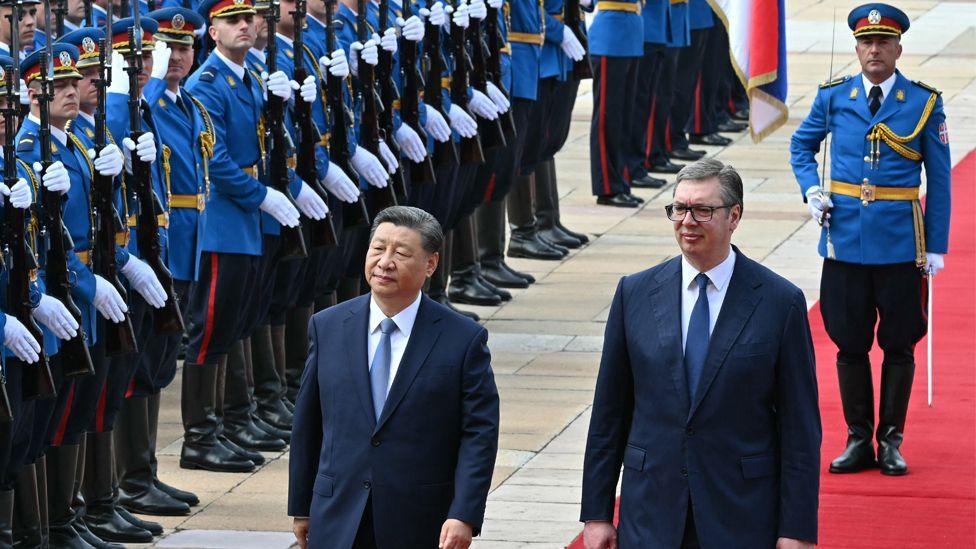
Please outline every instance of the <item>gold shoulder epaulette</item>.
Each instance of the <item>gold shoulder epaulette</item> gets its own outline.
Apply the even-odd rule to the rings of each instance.
[[[922,88],[927,90],[938,95],[941,95],[941,91],[931,86],[920,81],[914,81],[913,83],[917,85]]]
[[[848,80],[850,77],[849,75],[847,76],[839,77],[833,80],[824,82],[819,85],[820,89],[832,87]]]

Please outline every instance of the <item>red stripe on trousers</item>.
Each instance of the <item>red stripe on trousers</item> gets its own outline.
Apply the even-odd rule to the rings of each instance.
[[[106,402],[107,398],[107,380],[103,385],[100,393],[96,410],[96,416],[95,418],[96,422],[95,431],[99,433],[104,432]]]
[[[125,394],[125,398],[129,398],[133,395],[136,382],[136,381],[135,377],[133,377]]]
[[[496,174],[492,173],[490,177],[484,197],[484,202],[487,203],[491,200],[496,181]]]
[[[609,195],[611,191],[607,164],[606,141],[605,118],[606,105],[607,56],[601,58],[600,98],[598,121],[598,126],[601,169],[602,169],[604,194]]]
[[[672,151],[671,132],[671,122],[670,117],[666,124],[664,133],[665,137],[665,149],[668,153]]]
[[[644,164],[645,168],[650,168],[650,155],[653,147],[654,129],[654,121],[656,113],[656,97],[654,97],[647,123],[646,132],[646,140]]]
[[[208,297],[207,314],[203,338],[196,362],[198,364],[203,364],[213,332],[214,314],[214,309],[218,271],[218,260],[216,252],[211,252],[211,279]]]
[[[694,103],[695,101],[694,122],[694,127],[696,135],[701,133],[701,91],[702,75],[699,73],[696,85]]]
[[[56,447],[61,445],[65,434],[67,424],[70,416],[75,390],[75,385],[72,383],[67,396],[65,408],[59,421],[55,435],[51,445]]]

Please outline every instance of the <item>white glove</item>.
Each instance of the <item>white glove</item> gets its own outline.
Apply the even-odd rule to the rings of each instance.
[[[40,345],[23,324],[17,319],[10,315],[6,315],[6,320],[4,331],[4,345],[19,359],[27,363],[34,363],[39,360],[41,349]]]
[[[111,83],[108,88],[107,92],[125,95],[129,94],[129,85],[128,76],[124,69],[128,66],[123,56],[118,52],[113,50],[111,61]]]
[[[437,142],[447,142],[451,137],[451,130],[441,113],[433,107],[425,104],[426,112],[426,121],[424,128]]]
[[[367,64],[375,66],[378,62],[378,53],[375,40],[369,39],[364,44],[359,42],[353,42],[350,47],[350,65],[353,75],[358,76],[358,59],[363,59]]]
[[[350,66],[344,50],[340,48],[333,52],[331,58],[328,56],[322,56],[319,60],[320,67],[323,72],[328,71],[329,74],[335,77],[344,78],[350,74]]]
[[[318,194],[308,184],[303,181],[301,188],[298,194],[295,198],[296,203],[301,212],[307,217],[314,220],[323,220],[329,212],[328,207]]]
[[[567,57],[574,61],[578,61],[582,60],[586,52],[578,39],[573,32],[568,26],[564,26],[562,40],[560,46]]]
[[[926,252],[926,271],[929,276],[934,276],[944,268],[944,254],[932,253]]]
[[[30,101],[28,87],[23,79],[21,79],[19,89],[19,101],[21,105],[29,105]]]
[[[161,40],[156,40],[152,55],[152,59],[153,67],[149,77],[164,80],[168,71],[169,62],[172,52],[167,43]]]
[[[484,0],[471,0],[469,4],[468,10],[470,18],[472,18],[480,21],[485,19],[487,16],[487,7]]]
[[[452,21],[454,25],[466,29],[470,24],[470,15],[469,8],[465,0],[459,0],[458,5],[452,16]]]
[[[450,120],[451,128],[458,132],[461,136],[466,138],[473,137],[477,134],[477,124],[471,116],[463,109],[456,104],[452,104],[448,113]]]
[[[488,0],[487,3],[489,7],[496,9],[501,9],[503,5],[504,1],[505,0]]]
[[[94,169],[104,176],[114,177],[122,171],[124,163],[122,154],[117,145],[113,144],[108,144],[96,155],[94,149],[88,149],[89,158],[93,160]]]
[[[70,188],[70,178],[69,174],[61,161],[58,161],[51,164],[42,177],[42,184],[46,190],[62,194],[66,193]],[[40,162],[35,162],[32,167],[36,173],[40,174],[43,168]]]
[[[325,177],[322,181],[323,186],[340,200],[347,203],[351,203],[356,201],[360,194],[360,190],[352,180],[336,164],[331,163],[328,169]]]
[[[427,14],[428,20],[430,24],[436,27],[442,27],[447,21],[447,12],[443,4],[437,1],[429,10]]]
[[[403,123],[396,131],[395,136],[396,141],[402,152],[407,158],[416,163],[421,162],[427,154],[427,150],[423,142],[420,138],[416,131],[407,124]]]
[[[94,276],[96,283],[96,289],[93,304],[101,315],[106,319],[114,323],[118,323],[123,321],[128,308],[124,300],[114,286],[105,279],[96,274]]]
[[[163,307],[167,299],[166,293],[160,282],[151,267],[140,259],[130,254],[128,261],[121,267],[120,271],[128,280],[133,289],[140,294],[147,303],[151,306],[158,309]]]
[[[806,191],[807,203],[812,218],[819,224],[825,207],[829,209],[823,221],[823,227],[829,227],[829,219],[831,216],[829,210],[833,205],[829,196],[824,197],[820,187],[816,185],[811,187]]]
[[[468,106],[473,113],[478,116],[490,120],[495,120],[498,116],[498,109],[494,102],[487,96],[483,93],[473,88],[472,96]]]
[[[0,181],[0,195],[10,197],[10,205],[17,209],[28,209],[32,203],[32,192],[25,179],[20,178],[12,188],[6,187],[8,186]],[[4,201],[0,199],[0,205]]]
[[[79,325],[77,321],[70,313],[61,301],[46,294],[41,294],[41,298],[39,304],[32,312],[32,317],[37,321],[49,329],[58,339],[67,340],[76,336]]]
[[[380,140],[379,145],[379,153],[390,174],[395,174],[399,166],[399,162],[397,158],[384,140]]]
[[[259,208],[273,217],[282,225],[289,227],[297,227],[299,224],[299,212],[284,194],[275,189],[269,187],[265,198],[260,205]]]
[[[383,188],[387,186],[388,182],[388,177],[385,169],[378,158],[360,146],[357,146],[354,154],[351,159],[352,168],[371,185],[378,188]]]
[[[422,41],[425,35],[425,28],[422,20],[415,15],[405,20],[402,18],[397,18],[396,22],[400,29],[401,36],[408,41],[417,42]],[[420,10],[421,14],[429,14],[430,12],[424,8]]]
[[[382,38],[378,38],[376,34],[373,38],[378,40],[382,49],[392,54],[396,53],[398,44],[398,40],[395,28],[389,27],[384,32]]]
[[[293,91],[299,89],[298,83],[291,80],[288,77],[283,71],[279,70],[272,74],[262,73],[262,79],[265,81],[266,87],[271,93],[285,101],[291,100],[293,95]]]
[[[314,75],[309,75],[300,86],[300,96],[305,103],[313,103],[316,101],[318,92],[318,86]]]
[[[135,151],[137,156],[142,162],[151,163],[156,160],[157,151],[153,134],[148,132],[140,135],[137,142],[128,137],[123,138],[124,156],[124,161],[126,172],[131,174],[132,170],[132,162],[131,157],[132,151]]]
[[[499,114],[503,114],[510,109],[510,101],[502,91],[491,82],[487,82],[487,89],[488,95],[495,104],[498,109]]]

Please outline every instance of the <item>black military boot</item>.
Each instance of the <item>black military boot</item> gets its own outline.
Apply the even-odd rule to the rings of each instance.
[[[129,511],[143,514],[161,516],[182,516],[190,513],[189,505],[172,497],[158,488],[154,481],[151,459],[152,455],[148,403],[148,396],[131,396],[124,401],[114,429],[117,471],[119,478],[119,504]]]
[[[46,452],[47,488],[47,501],[49,528],[49,545],[53,548],[76,549],[91,549],[92,545],[83,540],[72,526],[74,515],[71,504],[75,487],[75,476],[79,449],[78,445],[50,446]]]
[[[453,253],[453,231],[449,231],[444,234],[444,239],[440,254],[440,259],[436,268],[432,276],[428,279],[426,287],[426,292],[429,298],[447,307],[451,310],[457,313],[467,317],[477,322],[481,318],[475,313],[456,308],[451,302],[447,291]]]
[[[161,481],[158,477],[158,462],[156,456],[159,414],[161,394],[157,392],[147,397],[147,401],[149,436],[149,448],[150,466],[152,473],[154,486],[175,499],[183,502],[192,507],[199,504],[199,499],[194,493],[176,488]]]
[[[535,279],[532,275],[516,271],[504,262],[506,219],[505,203],[500,201],[482,203],[475,211],[475,219],[477,226],[477,233],[481,271],[482,276],[497,286],[504,288],[527,288],[529,284],[534,283]]]
[[[37,480],[35,464],[27,464],[21,471],[17,479],[14,491],[13,518],[12,524],[13,536],[13,542],[12,547],[33,549],[38,547],[42,547],[41,520],[39,505]]]
[[[907,465],[900,451],[915,368],[913,357],[910,353],[905,356],[889,359],[887,352],[882,366],[879,420],[877,435],[878,447],[878,461],[883,474],[893,476],[905,475],[908,471]]]
[[[147,530],[137,527],[124,519],[116,510],[116,497],[113,484],[114,457],[112,432],[88,433],[87,440],[86,471],[82,490],[85,498],[85,513],[83,520],[90,531],[103,540],[122,543],[150,543],[154,536]]]
[[[12,527],[13,517],[14,495],[14,490],[0,490],[0,547],[12,547],[13,543]]]
[[[278,374],[279,383],[278,392],[278,400],[280,400],[285,410],[292,416],[294,408],[287,399],[287,339],[285,334],[287,319],[285,319],[281,325],[271,325],[271,336],[272,350],[274,355],[275,367]],[[293,423],[293,418],[288,424],[288,430],[290,430]]]
[[[545,260],[560,260],[568,254],[568,250],[563,247],[554,245],[540,236],[534,213],[534,175],[518,176],[511,190],[506,198],[509,221],[511,231],[507,253],[509,257]]]
[[[589,240],[583,235],[567,230],[561,223],[560,218],[558,189],[556,183],[554,159],[550,159],[537,164],[535,173],[536,207],[535,213],[541,234],[548,240],[554,243],[571,249],[578,248]]]
[[[248,472],[254,470],[256,464],[225,447],[218,438],[218,418],[216,414],[217,394],[218,389],[217,382],[218,364],[185,364],[183,368],[183,379],[181,401],[182,420],[185,432],[180,461],[180,467],[186,469],[202,469],[219,472]]]
[[[260,325],[251,333],[251,357],[254,379],[254,397],[257,417],[273,427],[285,431],[290,431],[293,420],[293,414],[283,405],[282,398],[284,391],[281,378],[277,369],[272,332],[272,327],[268,325]]]
[[[48,478],[46,460],[45,456],[41,455],[35,462],[35,468],[37,480],[37,490],[40,519],[42,546],[45,548],[49,547],[50,529],[48,507]]]
[[[271,435],[256,424],[252,415],[253,407],[248,379],[249,373],[245,360],[243,342],[237,341],[231,348],[227,358],[225,392],[222,412],[225,437],[238,445],[250,450],[275,452],[284,450],[287,445],[286,441]]]
[[[286,360],[286,398],[292,403],[296,402],[307,355],[308,341],[307,327],[313,311],[312,307],[306,306],[299,306],[288,311],[286,319],[285,332]]]
[[[89,530],[84,521],[86,510],[85,501],[81,492],[85,477],[85,464],[87,456],[87,437],[82,437],[79,448],[70,504],[73,516],[70,524],[73,528],[84,541],[96,549],[124,549],[124,546],[103,540]]]
[[[873,389],[870,365],[867,355],[855,357],[843,357],[839,355],[837,361],[838,378],[845,420],[848,426],[848,438],[846,447],[842,454],[832,461],[829,468],[830,473],[854,473],[876,466],[872,441],[874,421]]]
[[[448,294],[451,302],[485,306],[497,306],[503,301],[502,296],[495,292],[490,288],[481,283],[477,252],[477,244],[471,215],[467,216],[459,222],[453,231],[453,250],[451,256],[451,276]],[[508,294],[509,300],[512,295]]]

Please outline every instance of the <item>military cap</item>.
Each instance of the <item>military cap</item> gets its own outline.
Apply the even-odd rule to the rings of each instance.
[[[104,30],[97,28],[92,28],[84,27],[66,34],[55,42],[57,44],[69,44],[78,48],[78,60],[76,64],[77,68],[80,69],[98,65],[100,50],[100,43],[104,38]]]
[[[855,37],[867,35],[885,35],[899,37],[909,29],[910,21],[906,14],[897,8],[883,3],[869,3],[853,8],[848,17],[848,24]]]
[[[112,49],[124,54],[129,52],[129,36],[128,32],[130,28],[134,27],[135,22],[134,18],[129,18],[121,19],[113,23],[112,28]],[[142,44],[144,53],[151,52],[155,45],[154,33],[157,31],[158,23],[154,20],[148,17],[142,17],[140,21],[142,29]]]
[[[164,42],[193,45],[195,33],[206,25],[202,16],[192,10],[176,7],[156,10],[148,14],[148,17],[158,22],[158,28],[155,34],[156,39]]]
[[[197,11],[207,22],[216,17],[224,17],[241,14],[256,14],[253,0],[202,0],[198,7]]]
[[[55,80],[66,78],[82,78],[76,67],[79,54],[77,47],[63,43],[52,44],[53,64],[53,72]],[[46,48],[40,48],[29,55],[22,61],[20,66],[22,77],[26,83],[30,83],[41,75],[40,58]]]

